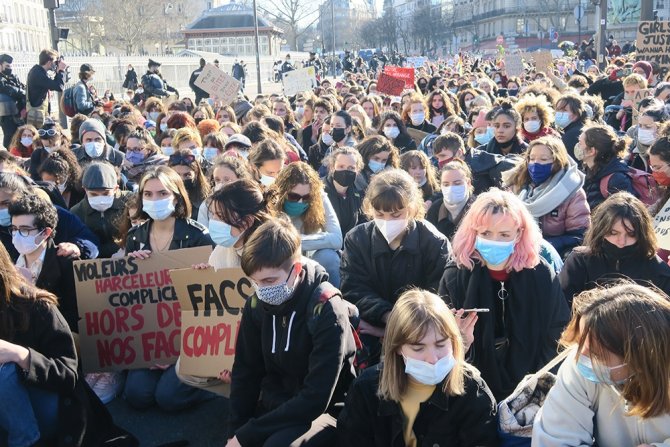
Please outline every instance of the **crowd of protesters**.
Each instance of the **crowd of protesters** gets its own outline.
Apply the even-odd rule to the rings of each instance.
[[[67,66],[56,51],[44,50],[24,81],[12,74],[12,56],[0,55],[0,100],[5,149],[0,157],[0,445],[137,446],[134,435],[115,425],[105,405],[118,397],[137,409],[184,410],[223,394],[229,399],[230,420],[216,429],[226,433],[227,446],[501,446],[497,408],[527,376],[542,369],[563,350],[569,351],[531,426],[533,446],[670,446],[670,249],[665,223],[670,217],[670,84],[655,63],[635,60],[634,54],[612,55],[603,71],[592,60],[564,55],[543,71],[526,59],[522,75],[510,76],[501,57],[466,54],[428,62],[414,70],[415,84],[396,96],[380,90],[376,77],[387,65],[404,63],[400,55],[375,55],[370,65],[346,53],[337,79],[325,77],[326,65],[313,55],[306,64],[317,67],[319,86],[292,96],[240,94],[230,105],[221,103],[191,81],[193,97],[181,95],[161,75],[159,61],[149,60],[147,72],[139,77],[130,66],[123,92],[96,94],[94,66],[82,64],[75,85],[66,89]],[[79,321],[73,261],[130,256],[141,262],[156,253],[201,246],[213,248],[209,261],[192,269],[241,268],[254,287],[241,318],[233,368],[201,377],[184,374],[177,363],[127,371],[84,374],[77,354]],[[73,110],[66,129],[60,126],[49,95],[67,90]],[[243,83],[245,71],[241,60],[233,73]],[[279,70],[289,71],[290,56]]]

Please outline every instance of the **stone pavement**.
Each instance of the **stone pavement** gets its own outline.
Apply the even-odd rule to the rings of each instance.
[[[139,439],[141,447],[176,447],[180,446],[203,447],[225,447],[228,416],[228,400],[222,397],[218,397],[189,409],[173,413],[165,412],[156,408],[141,411],[130,408],[122,398],[118,397],[107,406],[114,418],[116,424],[129,431]],[[188,443],[177,443],[179,441],[187,441]]]

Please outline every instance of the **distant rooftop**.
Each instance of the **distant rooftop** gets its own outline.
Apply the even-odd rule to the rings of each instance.
[[[216,8],[210,9],[204,12],[193,22],[187,28],[187,30],[221,29],[244,28],[249,28],[254,26],[253,13],[253,9],[240,3],[236,3],[234,0],[227,4]],[[258,27],[276,28],[273,24],[262,16],[258,15]]]

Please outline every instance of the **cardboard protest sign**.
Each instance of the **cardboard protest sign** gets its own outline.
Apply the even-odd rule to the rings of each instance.
[[[179,355],[180,339],[180,307],[170,274],[170,269],[189,267],[193,264],[207,262],[212,248],[207,246],[152,253],[150,259],[138,260],[133,258],[103,259],[76,261],[74,267],[78,308],[80,316],[79,329],[81,357],[84,372],[94,372],[144,368],[159,364],[173,364]]]
[[[241,82],[221,70],[212,64],[207,64],[195,81],[195,85],[210,94],[214,100],[220,101],[224,104],[230,104],[235,100],[241,87]]]
[[[504,56],[505,68],[508,77],[517,77],[522,76],[525,72],[525,70],[522,58],[520,54],[508,54]]]
[[[629,100],[633,103],[632,110],[633,110],[632,117],[632,125],[636,125],[638,120],[639,112],[639,107],[642,100],[648,97],[653,97],[654,89],[641,89],[636,91],[633,95],[624,94],[624,100]]]
[[[409,57],[407,58],[406,59],[406,65],[409,67],[413,67],[417,69],[425,66],[426,61],[427,63],[427,58],[425,57]]]
[[[377,80],[377,91],[381,93],[387,94],[393,96],[400,96],[405,87],[405,81],[402,79],[396,78],[385,73],[380,73],[380,74]]]
[[[415,72],[414,68],[409,67],[386,66],[383,72],[395,78],[402,79],[405,81],[405,88],[411,89],[415,88],[414,82],[415,82],[414,76]]]
[[[232,370],[238,331],[245,302],[254,292],[250,281],[240,269],[203,270],[181,269],[170,272],[177,295],[182,308],[181,325],[180,373],[202,377],[217,377],[220,372],[227,369]]]
[[[638,24],[636,46],[636,60],[642,60],[650,62],[656,62],[659,66],[661,70],[660,79],[664,79],[667,73],[670,69],[670,22],[666,21],[640,21]]]
[[[670,250],[670,200],[668,200],[654,218],[654,230],[656,234],[659,247],[666,250]]]
[[[536,72],[542,72],[546,73],[550,72],[553,62],[553,57],[550,51],[540,51],[532,54],[533,60],[534,58],[536,68]]]
[[[411,128],[407,128],[408,133],[412,138],[415,142],[417,146],[418,147],[423,139],[428,135],[428,133],[415,129]]]
[[[316,78],[315,68],[311,66],[290,71],[283,74],[282,81],[284,89],[284,94],[287,96],[292,96],[300,92],[313,89],[317,85]]]

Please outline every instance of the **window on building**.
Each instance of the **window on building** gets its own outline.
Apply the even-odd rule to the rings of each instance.
[[[524,34],[525,32],[525,19],[523,18],[517,18],[516,23],[516,33],[519,34]]]
[[[564,16],[560,18],[560,25],[561,29],[565,29],[567,24],[567,17]]]

